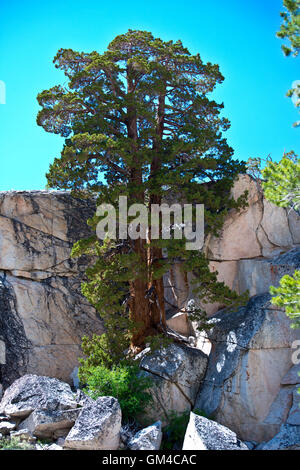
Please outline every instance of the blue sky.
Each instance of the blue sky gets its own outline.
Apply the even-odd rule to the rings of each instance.
[[[235,149],[235,158],[246,160],[250,157],[266,157],[269,153],[275,161],[280,159],[284,151],[293,150],[300,154],[300,130],[292,128],[292,124],[299,116],[291,101],[285,94],[294,80],[299,79],[299,59],[285,58],[281,51],[281,41],[274,36],[281,23],[279,13],[282,8],[281,0],[175,0],[142,0],[120,1],[86,0],[36,1],[0,0],[0,79],[6,83],[6,105],[0,104],[0,190],[44,189],[46,183],[45,174],[54,158],[59,155],[64,140],[58,136],[47,133],[36,125],[36,117],[39,107],[36,100],[38,92],[65,81],[63,74],[54,67],[52,60],[59,48],[70,48],[81,51],[103,50],[116,35],[124,33],[129,29],[147,30],[164,40],[180,40],[193,53],[199,52],[203,60],[219,64],[225,80],[214,93],[214,98],[225,104],[224,115],[231,120],[231,128],[226,134],[229,144]]]

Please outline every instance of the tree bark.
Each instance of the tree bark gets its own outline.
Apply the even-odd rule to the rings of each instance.
[[[131,349],[136,352],[144,348],[146,336],[151,336],[163,331],[166,325],[165,312],[163,279],[153,279],[153,269],[158,267],[162,259],[162,250],[158,248],[152,247],[146,250],[146,240],[140,239],[132,241],[134,251],[138,256],[142,265],[142,274],[130,283],[130,299],[129,303],[130,317],[134,324],[131,340]],[[142,187],[143,182],[142,177],[142,171],[137,156],[137,144],[138,136],[136,111],[134,106],[128,108],[127,128],[128,136],[133,142],[133,167],[131,168],[130,179],[133,184],[137,187]],[[163,121],[165,101],[165,97],[159,97],[157,120],[156,138],[153,147],[154,156],[151,166],[151,176],[155,178],[156,173],[161,169],[161,164],[159,156],[160,148],[160,143],[163,133]],[[143,204],[145,203],[145,195],[142,189],[139,193],[132,194],[132,199]],[[134,87],[133,81],[130,78],[130,70],[127,70],[127,84],[128,94],[133,93]],[[161,197],[154,194],[150,195],[150,210],[153,203],[161,204]],[[151,242],[151,227],[149,227],[149,237]]]

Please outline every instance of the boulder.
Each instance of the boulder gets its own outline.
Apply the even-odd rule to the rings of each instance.
[[[35,410],[19,425],[18,429],[21,430],[26,429],[33,435],[39,438],[44,439],[53,438],[57,436],[58,432],[62,435],[66,436],[75,422],[80,412],[80,408],[54,411],[44,410]]]
[[[4,421],[0,422],[0,433],[3,435],[7,435],[16,428],[16,424],[8,421]]]
[[[145,423],[158,418],[164,423],[167,423],[169,414],[173,409],[179,413],[187,410],[193,407],[200,384],[205,374],[208,358],[203,352],[195,348],[190,347],[174,343],[165,348],[161,349],[151,354],[145,354],[140,363],[140,367],[146,376],[150,378],[153,384],[150,390],[153,400],[147,408],[141,420]]]
[[[288,417],[286,423],[292,425],[296,425],[300,426],[300,396],[299,392],[300,388],[300,382],[293,390],[293,399],[291,408],[290,408]]]
[[[161,445],[162,437],[162,425],[160,420],[152,425],[145,428],[136,433],[133,438],[129,441],[127,445],[130,450],[159,450]]]
[[[121,426],[120,435],[121,444],[126,448],[128,443],[141,429],[139,425],[138,425],[136,421],[130,421],[132,422],[127,422],[125,423]]]
[[[270,305],[270,294],[263,294],[252,298],[246,306],[241,308],[236,312],[228,313],[220,312],[210,320],[214,326],[208,333],[212,346],[206,376],[200,388],[195,404],[195,408],[202,410],[217,421],[233,430],[243,440],[259,442],[270,440],[279,430],[280,426],[288,418],[292,405],[292,391],[280,382],[288,380],[287,375],[293,367],[291,349],[294,341],[300,338],[300,331],[291,329],[289,320],[285,313]]]
[[[283,424],[280,429],[279,433],[274,436],[269,442],[264,442],[257,446],[255,450],[285,450],[300,449],[300,425],[295,426],[288,424]]]
[[[78,407],[76,401],[69,385],[54,378],[27,374],[15,381],[5,392],[2,400],[0,404],[0,413],[4,413],[9,416],[25,419],[35,410],[45,410],[49,411],[68,410]]]
[[[78,405],[81,407],[85,406],[86,404],[90,404],[94,402],[94,400],[88,395],[84,393],[81,389],[77,389],[75,397],[75,399]]]
[[[249,450],[246,444],[245,444],[238,439],[236,434],[224,426],[206,418],[195,414],[191,411],[190,418],[184,439],[183,450]]]
[[[85,406],[81,411],[74,425],[65,440],[64,448],[78,450],[115,450],[119,448],[120,440],[121,418],[121,409],[117,399],[110,397],[100,397],[95,401]]]

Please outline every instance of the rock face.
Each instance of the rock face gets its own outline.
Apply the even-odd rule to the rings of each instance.
[[[298,260],[292,250],[300,246],[300,217],[293,211],[275,206],[264,198],[260,184],[247,175],[240,175],[232,190],[232,197],[236,198],[248,190],[248,206],[244,209],[237,211],[233,209],[228,213],[219,237],[208,236],[206,240],[204,250],[210,262],[210,270],[218,272],[218,279],[239,293],[243,293],[248,289],[251,296],[267,292],[270,285],[277,285],[282,273],[291,273],[299,263],[299,251]],[[180,269],[180,264],[176,263],[165,277],[164,284],[166,288],[166,307],[169,312],[168,316],[176,314],[178,310],[187,308],[189,301],[194,298],[191,288],[191,277],[183,273]],[[216,303],[202,305],[210,317],[213,315],[223,306]],[[290,251],[291,255],[285,259],[278,256]],[[170,287],[171,282],[175,287]]]
[[[252,298],[247,306],[232,314],[219,311],[224,306],[217,304],[205,304],[206,311],[217,323],[208,335],[196,334],[195,327],[189,320],[186,310],[198,303],[191,290],[191,276],[181,272],[179,262],[175,263],[164,279],[168,326],[186,337],[198,336],[190,343],[205,351],[207,355],[196,349],[174,345],[170,350],[152,359],[145,357],[142,361],[143,372],[151,377],[155,386],[155,406],[150,406],[147,412],[151,423],[160,418],[163,423],[172,408],[180,412],[194,407],[202,409],[235,432],[244,440],[260,442],[273,446],[275,442],[286,442],[286,433],[290,430],[295,437],[289,444],[297,447],[299,420],[298,397],[296,390],[299,385],[298,367],[292,362],[294,340],[299,339],[299,330],[292,331],[286,315],[269,304],[269,285],[276,285],[283,274],[291,273],[300,266],[300,218],[294,213],[275,206],[264,199],[259,183],[242,174],[231,192],[235,198],[248,189],[248,207],[240,211],[231,210],[226,218],[220,237],[207,237],[204,249],[210,261],[210,269],[218,272],[218,279],[240,293],[248,289]],[[73,199],[68,192],[59,191],[0,192],[0,393],[21,376],[28,373],[51,376],[69,382],[76,377],[77,358],[81,355],[80,347],[82,335],[103,332],[102,325],[94,310],[80,293],[80,285],[88,259],[70,260],[70,251],[74,242],[89,235],[86,219],[95,213],[94,202]],[[28,386],[28,395],[18,392],[22,399],[15,401],[6,394],[1,404],[3,412],[22,420],[29,419],[27,425],[39,432],[39,426],[47,425],[49,420],[67,427],[53,432],[66,432],[72,420],[63,420],[64,411],[76,409],[74,398],[61,407],[54,401],[51,409],[51,385],[47,396],[38,393],[26,375],[25,381]],[[52,418],[44,412],[43,403],[49,401]],[[94,402],[82,396],[79,401],[93,408]],[[90,441],[98,440],[97,428]],[[31,401],[30,389],[35,392]]]
[[[219,424],[204,417],[195,414],[191,412],[188,426],[186,432],[183,445],[183,450],[248,450],[248,447],[237,438],[236,434],[226,427]]]
[[[119,448],[120,442],[121,418],[121,410],[117,399],[110,397],[99,397],[94,403],[88,404],[83,408],[70,432],[67,436],[63,448],[79,450],[115,450]]]
[[[269,440],[278,432],[282,423],[296,424],[300,425],[299,415],[297,407],[292,404],[297,401],[297,395],[293,393],[296,386],[293,382],[300,382],[300,378],[295,376],[292,360],[292,347],[294,342],[300,338],[300,331],[291,329],[289,320],[285,314],[270,304],[270,294],[262,294],[251,299],[248,305],[231,314],[220,312],[210,320],[215,325],[208,334],[212,347],[206,375],[197,397],[195,407],[214,417],[217,421],[233,430],[243,440],[260,442]]]
[[[70,375],[77,363],[77,359],[80,354],[81,339],[84,334],[99,333],[103,331],[102,325],[94,310],[80,293],[80,285],[85,268],[86,260],[75,261],[70,259],[70,252],[74,242],[89,235],[86,219],[94,213],[95,208],[93,202],[74,199],[68,192],[58,191],[15,192],[0,192],[0,382],[6,387],[23,374],[34,373],[56,377],[70,382]]]
[[[145,414],[141,419],[145,422],[145,420],[152,421],[159,418],[163,423],[167,422],[169,414],[173,409],[179,413],[191,409],[194,404],[199,386],[205,374],[208,360],[207,356],[201,351],[195,348],[174,344],[171,345],[150,355],[143,356],[139,366],[152,381],[153,385],[150,391],[153,396],[153,400],[147,408]]]
[[[159,421],[152,425],[147,427],[136,433],[134,437],[128,442],[128,448],[131,450],[159,450],[161,443],[162,439],[162,435],[161,422]]]
[[[190,334],[187,328],[185,335],[191,334],[197,337],[196,343],[198,348],[210,355],[207,372],[196,401],[195,408],[201,409],[234,431],[241,439],[258,442],[268,441],[278,433],[282,425],[293,426],[300,426],[297,388],[300,381],[292,357],[300,334],[299,330],[291,330],[289,321],[284,312],[277,310],[269,303],[270,297],[268,293],[271,285],[278,285],[281,277],[285,274],[291,274],[300,267],[300,217],[294,212],[276,206],[265,200],[259,183],[242,174],[235,184],[231,194],[236,198],[248,190],[248,207],[240,211],[230,210],[219,237],[210,237],[206,239],[204,250],[210,262],[210,270],[218,272],[218,279],[240,294],[248,290],[251,298],[248,306],[230,315],[221,310],[223,306],[219,304],[205,304],[201,305],[217,324],[209,334],[196,331],[196,325],[189,322]],[[165,277],[164,283],[167,288],[172,280],[176,287],[167,289],[168,318],[175,323],[178,310],[183,314],[198,303],[191,290],[191,278],[180,271],[180,265],[176,264]]]

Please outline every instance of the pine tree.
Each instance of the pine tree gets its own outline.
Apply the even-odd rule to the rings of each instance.
[[[288,45],[284,44],[282,46],[283,53],[287,56],[297,57],[299,53],[300,49],[300,0],[284,0],[283,3],[285,10],[279,14],[283,17],[283,22],[280,29],[277,33],[277,37],[288,40]],[[300,84],[299,80],[295,80],[292,85],[292,88],[287,92],[287,96],[291,97],[296,107],[299,108],[300,104]],[[296,127],[300,125],[300,121],[296,121],[293,126]]]
[[[289,45],[282,45],[282,49],[285,55],[288,56],[292,54],[295,58],[297,56],[300,50],[300,0],[284,0],[283,3],[284,7],[284,11],[279,14],[283,18],[283,22],[281,26],[279,31],[277,32],[277,36],[282,39],[286,39],[289,41]]]
[[[42,108],[36,120],[45,130],[65,137],[65,143],[60,157],[55,159],[47,175],[49,186],[61,189],[70,189],[76,197],[97,197],[97,205],[103,202],[115,205],[120,195],[127,195],[129,206],[134,203],[143,203],[150,209],[152,204],[159,204],[172,192],[189,203],[205,203],[205,232],[217,233],[228,210],[245,203],[244,196],[235,201],[231,198],[230,190],[238,173],[245,171],[245,165],[232,159],[233,152],[222,135],[229,127],[229,121],[219,115],[224,104],[218,104],[207,96],[223,78],[217,65],[203,63],[199,54],[193,55],[178,41],[164,42],[147,31],[130,31],[113,39],[103,54],[96,52],[84,53],[66,49],[59,50],[54,60],[55,66],[64,71],[68,81],[67,85],[54,87],[37,95]],[[216,279],[216,273],[210,273],[207,260],[200,251],[185,251],[185,240],[153,240],[150,226],[147,240],[107,239],[102,243],[93,236],[74,245],[73,255],[78,256],[84,253],[94,256],[97,261],[87,270],[88,282],[83,284],[83,292],[96,307],[106,324],[108,338],[116,343],[121,330],[128,329],[132,350],[143,349],[147,337],[167,331],[166,325],[163,277],[174,261],[180,259],[184,271],[192,271],[198,280],[197,291],[200,299],[207,301],[221,301],[226,305],[240,301],[239,297]],[[94,230],[100,218],[96,216],[88,222]],[[168,256],[163,255],[166,248]]]
[[[269,161],[262,172],[262,177],[266,180],[262,182],[265,196],[269,201],[280,207],[289,207],[296,211],[300,216],[300,162],[297,158],[297,156],[292,150],[291,152],[285,153],[280,162],[275,162]]]
[[[280,286],[276,288],[276,287],[271,286],[270,291],[273,296],[272,301],[273,304],[284,308],[288,317],[294,321],[291,326],[293,328],[300,328],[300,271],[296,270],[293,276],[285,275],[280,280]]]

